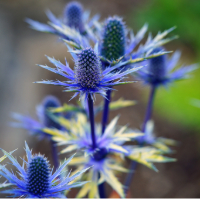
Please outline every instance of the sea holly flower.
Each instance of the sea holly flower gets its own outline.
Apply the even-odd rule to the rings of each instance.
[[[125,125],[117,130],[116,124],[117,126],[118,117],[114,118],[107,127],[103,136],[101,134],[101,125],[96,123],[96,142],[97,148],[95,149],[92,148],[92,140],[90,136],[90,125],[87,121],[86,115],[80,114],[77,114],[77,119],[68,120],[62,117],[57,117],[57,122],[64,127],[70,131],[59,131],[61,130],[47,128],[43,129],[44,132],[53,136],[52,139],[58,142],[58,145],[67,145],[67,147],[60,152],[63,153],[67,153],[72,151],[77,150],[83,149],[87,155],[91,155],[99,149],[104,148],[108,152],[125,153],[129,152],[122,146],[126,141],[130,141],[131,139],[144,135],[141,133],[133,133],[135,132],[124,133],[127,127]]]
[[[98,14],[94,16],[90,19],[90,13],[89,11],[85,11],[84,12],[83,7],[80,3],[76,1],[71,1],[73,2],[68,3],[65,8],[62,16],[61,19],[54,16],[52,12],[48,10],[46,13],[49,20],[50,20],[49,24],[47,24],[41,23],[31,19],[26,19],[26,21],[30,26],[31,28],[36,30],[39,31],[54,34],[66,39],[73,40],[73,36],[74,32],[78,32],[76,34],[77,37],[79,32],[82,35],[87,36],[91,30],[90,30],[94,24],[99,18]],[[66,31],[64,35],[62,31]],[[65,30],[67,29],[68,31]]]
[[[98,44],[96,44],[94,51],[91,47],[87,47],[82,50],[77,50],[71,52],[75,62],[75,67],[73,71],[70,67],[66,61],[65,65],[58,61],[53,58],[47,57],[50,62],[54,64],[57,68],[52,68],[42,65],[38,65],[41,67],[64,77],[71,81],[49,81],[51,80],[35,82],[38,83],[49,84],[62,86],[66,88],[65,92],[75,92],[73,98],[80,94],[80,97],[84,97],[86,103],[89,93],[94,101],[95,94],[97,93],[105,97],[106,91],[110,89],[110,86],[112,86],[130,83],[128,82],[124,82],[120,81],[124,78],[124,76],[140,69],[142,67],[137,67],[126,71],[121,73],[117,72],[113,73],[110,72],[122,65],[119,63],[107,69],[102,70],[100,59],[98,55]]]
[[[156,137],[153,132],[154,125],[153,121],[151,121],[149,120],[146,125],[145,131],[144,135],[136,138],[136,140],[140,143],[138,144],[145,145],[152,145],[152,146],[161,150],[166,153],[170,153],[173,151],[167,146],[176,146],[177,144],[177,142],[175,140],[161,137]]]
[[[188,78],[188,74],[197,68],[197,65],[194,64],[189,66],[183,66],[179,69],[175,69],[176,66],[179,61],[181,55],[179,51],[176,51],[171,58],[168,58],[167,55],[164,55],[153,58],[147,61],[147,66],[145,67],[137,73],[139,78],[144,81],[145,84],[149,84],[149,85],[157,87],[162,85],[165,86],[174,81],[183,79]],[[154,53],[165,51],[164,48],[160,47],[155,49],[152,51],[152,55]]]
[[[56,97],[49,95],[44,98],[41,104],[36,107],[36,112],[38,119],[39,120],[36,120],[29,116],[25,116],[17,113],[13,113],[12,117],[18,121],[19,122],[13,122],[11,125],[15,127],[26,129],[32,135],[38,136],[38,138],[42,139],[46,137],[49,138],[51,138],[41,130],[45,127],[54,127],[58,129],[62,129],[62,127],[57,123],[52,120],[52,118],[50,118],[50,114],[48,110],[49,108],[53,108],[60,107],[61,105],[59,101]],[[59,115],[61,114],[57,114],[55,115]]]
[[[53,136],[51,138],[59,144],[57,145],[68,146],[62,150],[61,153],[68,153],[74,151],[83,150],[85,154],[85,157],[74,158],[74,162],[80,159],[82,163],[78,167],[83,168],[81,167],[93,165],[93,168],[86,174],[88,175],[87,180],[91,179],[92,181],[89,187],[86,186],[87,189],[83,188],[78,196],[81,197],[85,195],[85,193],[89,193],[89,197],[98,197],[98,192],[97,190],[99,181],[102,182],[106,182],[118,192],[121,197],[124,197],[122,184],[118,181],[113,172],[113,170],[125,172],[128,171],[118,164],[113,157],[115,154],[123,156],[125,154],[130,154],[123,146],[124,143],[132,139],[142,135],[141,133],[125,133],[127,127],[125,126],[117,128],[118,117],[114,118],[107,127],[103,136],[101,133],[101,124],[96,124],[96,147],[94,150],[90,130],[90,125],[87,121],[87,117],[82,114],[77,114],[77,120],[68,120],[61,117],[57,117],[57,122],[58,122],[67,129],[70,131],[68,132],[60,131],[60,130],[44,128],[43,131]],[[102,176],[98,182],[98,173]]]
[[[22,197],[29,198],[64,198],[63,192],[72,188],[82,186],[87,182],[72,182],[76,178],[89,169],[87,168],[82,170],[70,176],[70,172],[65,178],[60,178],[62,173],[64,169],[74,156],[72,156],[61,164],[57,170],[53,174],[53,169],[51,169],[46,158],[40,154],[36,155],[32,155],[32,153],[27,144],[25,142],[25,148],[27,159],[27,161],[23,160],[23,165],[21,166],[15,158],[9,153],[3,150],[1,151],[6,155],[13,165],[17,168],[20,179],[14,173],[9,171],[5,166],[0,166],[0,175],[7,179],[8,183],[12,184],[10,189],[2,191],[0,192],[10,194],[16,198]]]
[[[113,16],[115,17],[110,17],[106,19],[101,27],[97,28],[96,40],[99,41],[99,50],[103,66],[103,68],[112,66],[121,60],[124,61],[124,66],[128,67],[134,67],[135,61],[139,62],[148,59],[149,54],[157,47],[165,44],[178,37],[174,36],[170,38],[165,38],[170,32],[174,30],[174,27],[167,30],[161,33],[160,31],[153,39],[151,34],[149,34],[148,38],[144,44],[140,44],[146,33],[148,27],[146,23],[135,36],[133,31],[126,28],[125,24],[121,18],[117,16]],[[77,49],[83,49],[85,41],[80,39],[79,38],[77,43],[75,39],[73,43],[68,40],[68,44]],[[170,52],[158,52],[152,57],[156,57],[159,55],[165,54]],[[67,31],[63,31],[62,33],[67,35]],[[135,50],[138,45],[139,45],[139,49]],[[97,24],[99,23],[94,23]]]
[[[103,29],[101,47],[101,56],[111,61],[117,60],[125,55],[126,41],[126,35],[125,31],[126,31],[124,23],[121,18],[114,16],[116,17],[111,17],[106,20],[104,24]],[[146,26],[144,32],[146,32],[147,28]]]

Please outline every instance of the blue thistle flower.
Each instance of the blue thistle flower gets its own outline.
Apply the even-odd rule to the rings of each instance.
[[[49,95],[44,98],[41,104],[36,107],[36,113],[38,117],[38,121],[32,118],[33,117],[26,116],[20,115],[22,114],[15,113],[12,115],[14,119],[15,119],[19,122],[13,122],[11,125],[15,127],[22,128],[28,130],[31,135],[33,135],[37,136],[41,139],[46,138],[44,137],[51,138],[41,130],[45,127],[53,128],[52,127],[59,129],[60,129],[64,128],[62,127],[52,119],[52,113],[50,118],[50,114],[48,110],[50,108],[56,108],[61,106],[60,102],[59,101],[56,97],[52,96]],[[55,116],[59,116],[61,115],[60,113],[56,113]]]
[[[125,75],[129,74],[141,68],[142,67],[136,67],[130,70],[120,73],[121,72],[110,73],[115,69],[121,66],[121,63],[117,63],[117,64],[107,69],[102,70],[100,61],[98,53],[98,44],[96,44],[94,50],[90,47],[87,47],[82,50],[78,50],[74,51],[69,47],[69,49],[75,61],[75,70],[73,71],[69,66],[67,61],[65,65],[58,61],[53,58],[47,57],[50,62],[54,64],[57,68],[52,68],[42,65],[38,65],[41,67],[48,70],[60,75],[70,80],[71,81],[40,81],[35,83],[49,84],[63,86],[67,89],[65,92],[75,92],[73,98],[80,94],[80,97],[85,97],[85,101],[90,93],[93,99],[96,92],[104,97],[105,97],[107,89],[108,91],[110,86],[112,86],[129,83],[130,82],[121,82]]]
[[[49,25],[42,23],[36,21],[31,19],[26,19],[26,21],[30,26],[31,28],[36,30],[38,31],[50,33],[54,34],[66,39],[73,40],[74,40],[74,33],[79,37],[79,32],[81,35],[85,35],[89,36],[91,31],[91,27],[98,21],[99,17],[99,15],[95,15],[90,20],[90,15],[89,11],[83,11],[83,7],[82,6],[79,2],[73,1],[69,3],[68,3],[65,8],[64,10],[62,19],[56,18],[51,11],[48,10],[46,13],[50,21]],[[73,31],[73,29],[75,30],[77,31]]]
[[[117,17],[111,17],[107,19],[103,27],[102,41],[101,48],[101,56],[102,56],[111,61],[116,60],[125,55],[126,42],[126,38],[125,27],[124,23],[121,18]]]
[[[84,149],[85,153],[94,156],[98,160],[105,157],[107,153],[113,152],[118,153],[129,153],[122,145],[127,141],[131,141],[131,138],[135,138],[144,135],[141,133],[133,133],[135,132],[128,133],[124,133],[126,129],[126,125],[118,130],[117,131],[116,125],[119,117],[115,117],[110,123],[107,127],[103,136],[101,133],[101,125],[96,123],[96,138],[97,148],[95,149],[92,148],[92,140],[90,130],[90,125],[87,121],[87,117],[83,114],[78,113],[76,119],[77,120],[68,120],[58,116],[57,120],[60,125],[66,128],[70,132],[65,132],[54,129],[44,128],[43,131],[47,134],[53,135],[53,140],[61,142],[57,144],[67,145],[67,147],[60,152],[65,153],[69,152],[73,150],[77,150]]]
[[[70,176],[70,172],[65,178],[60,178],[63,170],[72,159],[74,155],[69,158],[69,159],[64,161],[53,174],[51,169],[46,158],[40,155],[33,155],[27,144],[25,142],[25,149],[27,157],[27,161],[23,160],[23,165],[21,166],[15,158],[11,154],[6,152],[7,151],[2,150],[3,152],[17,169],[20,177],[20,179],[12,172],[11,172],[4,166],[0,166],[0,175],[7,179],[8,182],[12,184],[11,189],[5,190],[1,192],[4,193],[10,194],[14,197],[37,198],[64,198],[63,192],[72,188],[82,186],[87,182],[79,182],[71,183],[74,179],[83,173],[88,170],[88,168],[80,171]]]
[[[75,165],[80,169],[84,168],[88,166],[93,166],[86,175],[86,180],[91,180],[91,183],[86,184],[81,190],[78,195],[79,198],[83,197],[89,193],[89,198],[99,197],[98,194],[98,184],[99,184],[105,181],[115,190],[116,190],[121,197],[124,197],[124,191],[123,186],[118,180],[115,175],[113,171],[116,170],[120,172],[128,172],[128,170],[121,166],[121,160],[117,156],[122,157],[126,156],[152,169],[156,170],[156,168],[151,162],[169,162],[175,160],[163,156],[163,151],[158,150],[152,147],[151,149],[146,147],[128,146],[124,143],[128,141],[135,138],[136,139],[143,136],[143,133],[135,132],[128,130],[126,126],[120,127],[117,126],[118,117],[115,117],[106,128],[103,136],[101,133],[101,125],[97,123],[95,128],[96,132],[96,147],[94,150],[92,147],[92,140],[90,134],[90,125],[87,121],[87,117],[82,114],[77,114],[77,120],[68,120],[61,117],[58,117],[57,121],[64,127],[69,130],[69,132],[65,132],[54,129],[50,129],[46,128],[43,131],[53,136],[53,140],[55,140],[58,145],[67,145],[67,147],[62,150],[61,153],[68,153],[73,151],[77,151],[84,150],[85,156],[75,157],[70,164]],[[99,180],[99,172],[101,176]]]
[[[187,78],[189,73],[197,68],[198,67],[194,64],[195,65],[185,66],[180,68],[176,70],[174,70],[180,58],[180,52],[176,51],[170,59],[167,58],[167,55],[164,55],[153,58],[147,61],[146,61],[147,66],[137,73],[139,78],[145,82],[145,83],[156,87],[157,86],[166,85],[171,82],[182,79]],[[161,52],[165,49],[160,47],[153,50],[151,54],[156,54],[157,52]]]
[[[74,28],[78,30],[82,33],[84,32],[83,15],[83,9],[82,5],[79,2],[73,1],[69,3],[68,3],[65,8],[64,11],[64,18],[66,21],[65,23],[70,27]]]
[[[47,160],[43,156],[39,155],[37,156],[35,156],[28,165],[27,170],[27,185],[26,187],[28,191],[29,192],[33,195],[39,196],[44,194],[48,191],[49,185],[50,169]]]

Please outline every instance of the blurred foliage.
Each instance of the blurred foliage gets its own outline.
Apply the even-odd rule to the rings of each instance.
[[[179,40],[187,50],[192,57],[192,61],[187,54],[188,53],[184,53],[184,57],[182,56],[181,64],[187,60],[187,64],[196,62],[200,63],[200,39],[199,35],[200,31],[199,21],[200,21],[200,0],[150,0],[145,3],[141,5],[139,9],[131,11],[128,20],[129,18],[129,24],[138,29],[146,22],[149,24],[149,29],[154,35],[159,30],[163,31],[173,26],[177,26],[175,33],[180,36]],[[169,119],[187,126],[191,127],[200,128],[200,109],[195,107],[191,105],[191,99],[194,98],[200,99],[200,92],[199,88],[200,84],[200,69],[198,69],[192,73],[192,78],[178,82],[173,85],[170,85],[169,89],[165,90],[165,88],[160,88],[158,92],[156,97],[155,102],[156,111],[164,116],[168,117]],[[177,49],[177,44],[173,49]]]

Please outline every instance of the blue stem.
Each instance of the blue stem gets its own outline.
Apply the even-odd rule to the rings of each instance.
[[[52,140],[50,141],[51,147],[52,156],[53,160],[54,168],[55,170],[58,169],[59,165],[58,153],[57,152],[56,142],[55,142]]]
[[[109,90],[108,90],[106,94],[105,102],[104,103],[104,107],[102,119],[102,135],[103,135],[108,121],[109,115],[109,105],[111,98],[111,92],[113,91]]]
[[[153,107],[153,102],[155,95],[156,90],[156,86],[152,86],[151,89],[148,103],[145,117],[144,122],[142,127],[142,131],[144,134],[146,127],[146,125],[151,116]],[[129,169],[130,171],[127,176],[125,182],[124,187],[125,185],[125,193],[127,196],[128,189],[134,176],[138,163],[135,161],[131,161],[131,164]],[[143,146],[143,144],[140,144],[140,146]]]
[[[95,149],[97,145],[96,144],[95,128],[94,116],[93,101],[91,96],[89,93],[88,98],[88,103],[89,115],[91,130],[92,146],[93,149]]]

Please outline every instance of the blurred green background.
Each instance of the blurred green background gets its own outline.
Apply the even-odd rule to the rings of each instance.
[[[135,27],[140,28],[146,21],[149,25],[149,29],[154,35],[160,30],[162,31],[168,29],[173,26],[176,26],[177,28],[173,33],[178,35],[179,39],[171,42],[168,46],[167,44],[168,50],[174,50],[179,49],[184,52],[184,56],[182,55],[180,64],[200,63],[200,39],[199,35],[200,31],[200,0],[194,0],[190,1],[186,0],[152,0],[150,1],[146,1],[146,3],[141,5],[139,9],[135,10],[135,8],[128,16],[128,23]],[[200,130],[200,109],[195,107],[191,103],[191,99],[194,98],[200,99],[200,88],[199,90],[200,82],[200,69],[197,69],[195,72],[191,73],[191,79],[180,81],[172,85],[166,89],[164,88],[160,88],[157,94],[155,103],[156,111],[165,117],[181,124],[187,126]]]

